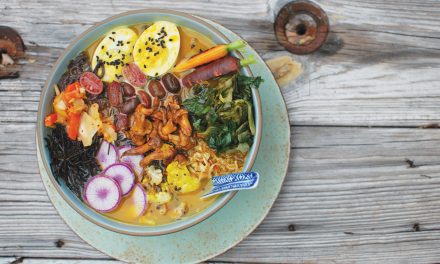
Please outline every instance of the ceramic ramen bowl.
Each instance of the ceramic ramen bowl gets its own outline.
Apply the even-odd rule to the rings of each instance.
[[[226,43],[230,42],[222,33],[204,21],[194,16],[185,13],[167,10],[155,9],[142,10],[129,12],[114,16],[97,24],[73,40],[53,66],[41,94],[40,99],[37,123],[37,140],[44,167],[50,179],[57,190],[70,206],[88,220],[104,228],[120,233],[132,235],[161,235],[179,231],[192,226],[204,220],[219,210],[229,201],[233,198],[236,192],[223,193],[207,208],[196,214],[168,224],[153,226],[140,225],[124,223],[107,217],[95,211],[84,202],[73,194],[69,188],[63,183],[59,184],[52,173],[50,166],[50,155],[44,140],[49,130],[44,126],[44,117],[52,111],[52,100],[54,96],[54,86],[66,70],[69,61],[113,28],[120,26],[126,26],[163,20],[169,21],[196,31],[208,37],[215,43]],[[260,97],[257,90],[253,89],[252,94],[254,109],[256,132],[253,143],[248,153],[243,170],[248,172],[252,167],[256,157],[261,138],[262,121]],[[246,67],[241,69],[241,73],[248,76],[252,76],[251,70]],[[234,52],[235,57],[242,57],[239,52]]]

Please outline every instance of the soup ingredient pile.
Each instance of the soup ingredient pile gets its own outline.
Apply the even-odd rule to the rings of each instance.
[[[240,68],[254,62],[253,58],[236,59],[230,52],[246,45],[241,40],[228,44],[215,45],[205,36],[167,21],[158,21],[153,24],[114,28],[94,44],[71,61],[55,88],[55,95],[52,103],[53,111],[43,121],[48,128],[47,145],[50,153],[52,172],[61,184],[65,184],[81,199],[94,209],[118,220],[131,223],[150,225],[164,224],[199,212],[208,206],[216,197],[201,199],[201,195],[210,189],[210,180],[212,176],[241,171],[256,132],[254,119],[252,89],[258,88],[262,81],[261,77],[246,77],[239,73]]]

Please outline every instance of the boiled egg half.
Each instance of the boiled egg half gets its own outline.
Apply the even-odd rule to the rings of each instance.
[[[92,68],[94,69],[99,62],[104,63],[104,67],[105,73],[102,79],[105,82],[111,82],[118,79],[122,76],[122,69],[124,65],[133,61],[133,48],[138,37],[137,33],[133,30],[127,27],[120,27],[114,29],[106,35],[96,48],[92,60]]]
[[[177,26],[173,23],[166,21],[157,21],[147,28],[140,36],[136,42],[134,47],[133,54],[134,62],[142,71],[145,74],[153,77],[162,75],[171,69],[174,65],[178,57],[180,46],[180,34]]]

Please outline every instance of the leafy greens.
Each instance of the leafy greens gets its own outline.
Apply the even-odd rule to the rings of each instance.
[[[263,81],[262,77],[250,77],[238,74],[222,77],[210,84],[203,84],[193,87],[193,96],[187,99],[183,102],[183,106],[188,110],[191,117],[193,126],[198,135],[206,139],[208,145],[219,153],[235,149],[244,152],[248,151],[253,141],[253,137],[255,134],[255,127],[252,98],[252,88],[258,88]]]

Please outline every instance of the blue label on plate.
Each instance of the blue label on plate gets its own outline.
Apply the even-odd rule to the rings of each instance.
[[[259,174],[256,172],[243,172],[241,173],[237,173],[218,176],[212,177],[213,189],[208,193],[203,195],[202,198],[208,197],[217,194],[225,192],[240,190],[251,189],[257,187],[259,180]]]

